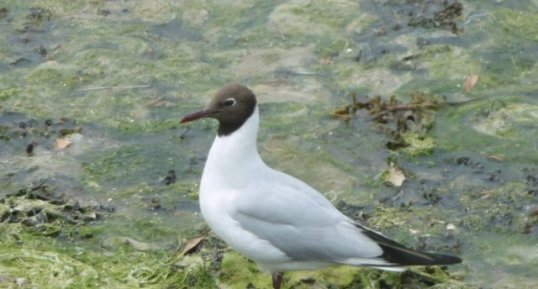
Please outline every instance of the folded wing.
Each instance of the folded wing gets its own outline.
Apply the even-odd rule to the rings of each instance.
[[[291,259],[295,261],[322,261],[359,266],[371,266],[388,270],[401,270],[399,266],[412,265],[427,265],[460,263],[461,259],[453,256],[440,254],[417,252],[387,238],[379,233],[354,222],[340,212],[324,197],[318,192],[301,181],[290,176],[275,171],[279,176],[280,183],[266,186],[258,182],[256,193],[241,198],[236,204],[236,209],[232,216],[242,228],[269,242],[283,252]]]

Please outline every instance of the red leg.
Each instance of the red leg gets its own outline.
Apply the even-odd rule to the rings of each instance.
[[[274,272],[271,274],[272,276],[273,289],[280,289],[283,277],[283,273],[279,272]]]

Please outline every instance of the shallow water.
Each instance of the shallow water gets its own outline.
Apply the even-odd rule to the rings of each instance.
[[[128,237],[161,245],[163,255],[181,238],[204,226],[196,205],[197,185],[217,125],[209,120],[182,127],[177,121],[186,113],[200,108],[221,85],[238,81],[251,87],[260,98],[262,119],[259,141],[261,154],[268,163],[302,179],[324,192],[336,204],[357,206],[347,213],[368,215],[362,221],[410,245],[451,251],[464,257],[466,263],[450,268],[466,285],[487,288],[531,288],[536,282],[538,179],[538,102],[537,98],[538,6],[537,1],[464,1],[462,16],[435,18],[444,1],[277,1],[184,1],[4,1],[0,4],[0,105],[0,198],[42,179],[57,192],[82,202],[113,207],[115,211],[97,226],[94,238],[76,242],[79,248],[92,248],[113,237]],[[392,94],[405,103],[416,90],[444,97],[451,102],[477,100],[468,104],[438,109],[430,135],[435,144],[429,153],[417,156],[386,148],[387,136],[382,125],[369,121],[370,116],[361,111],[348,122],[329,117],[332,110],[350,103],[352,93],[362,100],[379,94],[387,100]],[[401,188],[386,186],[382,176],[391,162],[396,162],[408,177]],[[2,260],[0,277],[13,275],[18,265]],[[462,89],[468,75],[480,75],[477,84],[467,93]],[[69,133],[71,145],[60,149],[56,140],[64,138],[62,128],[79,132]],[[176,183],[165,185],[167,171],[175,170]],[[99,284],[109,284],[101,275]],[[29,144],[36,147],[28,154]]]

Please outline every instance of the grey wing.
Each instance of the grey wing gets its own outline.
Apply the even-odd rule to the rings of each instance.
[[[280,174],[278,179],[282,181],[277,184],[258,184],[257,193],[242,197],[238,202],[233,217],[242,228],[269,242],[295,261],[323,261],[339,263],[363,263],[364,259],[376,258],[382,255],[383,251],[379,245],[356,227],[355,223],[340,212],[325,198],[315,190],[299,180],[287,175]],[[378,264],[382,260],[378,260],[372,264]],[[361,260],[356,262],[352,260]]]

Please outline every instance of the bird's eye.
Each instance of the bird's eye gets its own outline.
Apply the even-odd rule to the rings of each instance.
[[[233,98],[226,98],[228,99],[224,100],[223,104],[228,107],[232,107],[236,105],[237,101]]]

